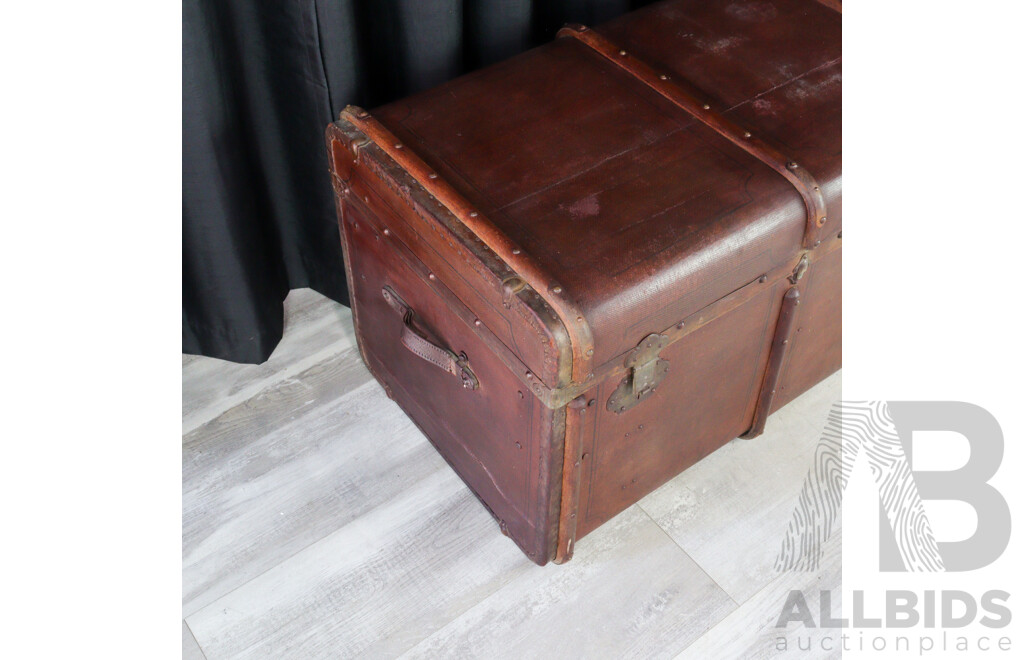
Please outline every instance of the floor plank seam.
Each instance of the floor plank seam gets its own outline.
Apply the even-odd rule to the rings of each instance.
[[[688,558],[706,575],[711,582],[723,592],[734,605],[734,609],[741,606],[723,586],[692,556],[649,514],[643,507],[641,503],[637,502],[636,506],[661,532],[665,536]]]
[[[188,632],[199,651],[201,656],[202,656],[203,660],[208,660],[206,654],[191,628],[188,624],[187,620],[183,618],[183,624],[188,631]]]
[[[257,390],[240,399],[238,394],[230,394],[222,398],[229,402],[227,408],[219,408],[211,416],[203,415],[197,420],[193,419],[187,419],[183,421],[182,430],[183,437],[200,429],[230,410],[249,401],[268,389],[280,384],[290,378],[294,378],[309,369],[323,363],[337,358],[356,348],[352,345],[341,347],[331,345],[296,363],[287,366],[267,377]]]
[[[232,406],[188,433],[183,433],[183,451],[187,451],[208,439],[205,434],[200,432],[238,408],[246,406],[249,402],[274,388],[283,385],[288,379],[284,379],[270,384],[267,388],[262,389],[251,397]],[[377,382],[371,379],[330,399],[318,399],[315,408],[322,408],[332,405],[370,385]],[[301,421],[302,417],[312,411],[296,409],[300,414],[286,423],[271,430],[271,432],[279,432]],[[356,349],[349,349],[337,355],[312,365],[299,374],[289,378],[297,380],[304,372],[323,366],[334,359]]]
[[[756,599],[766,592],[774,588],[778,583],[791,576],[794,571],[788,571],[779,573],[747,598],[737,604],[737,610],[741,608],[748,603]],[[685,654],[686,650],[709,636],[715,631],[721,627],[731,625],[732,622],[728,621],[730,614],[704,632],[701,636],[696,638],[676,655],[678,656]],[[823,566],[820,566],[816,574],[819,580],[825,569]],[[833,534],[841,534],[841,528],[836,530]],[[840,580],[837,586],[841,588],[841,573]],[[841,540],[836,542],[841,545]]]
[[[369,515],[392,502],[401,495],[396,493],[396,497],[382,502],[376,506],[362,513],[358,518],[352,519],[286,557],[269,567],[220,595],[208,603],[191,611],[186,615],[186,619],[216,605],[225,598],[254,581],[259,579],[268,573],[287,563],[299,555],[324,542],[332,536],[345,529],[354,523],[359,519]],[[372,382],[359,387],[365,387],[376,382]],[[193,600],[198,600],[198,595]]]

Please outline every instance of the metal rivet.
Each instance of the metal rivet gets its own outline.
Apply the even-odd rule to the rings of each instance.
[[[819,191],[820,190],[819,186],[814,186],[814,190],[817,191]]]
[[[520,399],[523,399],[524,397],[524,395],[522,391],[517,391],[517,393]]]
[[[664,74],[662,74],[658,77],[662,80],[667,80],[668,78],[668,76]]]
[[[578,316],[577,315],[576,320],[578,323],[582,323],[584,321],[584,317],[580,316]]]
[[[474,211],[469,213],[469,217],[478,217],[478,212]]]
[[[624,56],[627,55],[627,51],[625,50],[620,50],[619,53],[620,56]]]
[[[637,430],[642,430],[644,429],[644,425],[643,424],[639,424],[637,428],[639,429]]]
[[[822,217],[819,222],[819,225],[823,225],[827,222],[827,218],[826,217]]]
[[[479,327],[483,324],[482,323],[480,319],[475,319],[474,321],[474,325],[478,327]]]
[[[437,179],[438,177],[438,175],[437,174],[432,172],[428,176],[429,179]]]
[[[709,104],[705,104],[701,107],[703,107],[703,109],[708,110],[710,109],[710,105]]]
[[[396,143],[394,146],[395,149],[402,149],[403,147],[404,146],[400,143]]]
[[[767,277],[766,275],[762,275],[758,280],[759,283],[764,283],[767,281]]]
[[[752,137],[752,134],[749,132],[744,132],[743,135],[744,138],[748,139]]]
[[[436,280],[436,278],[435,274],[429,272],[428,277],[431,280]]]
[[[556,286],[551,289],[552,292],[557,294],[562,292],[562,288],[560,286]]]
[[[588,407],[594,406],[596,404],[596,400],[594,399],[590,399],[587,403]],[[583,456],[584,460],[585,459],[587,455],[585,453]]]
[[[512,250],[512,254],[517,255],[521,253],[521,250],[517,248],[515,248]]]
[[[383,233],[385,236],[389,236],[391,233],[389,229],[385,228],[383,231]]]
[[[822,241],[818,240],[814,242],[814,247],[816,247],[820,246],[821,242]]]
[[[592,357],[594,353],[594,350],[592,349],[588,349],[586,353],[587,358],[588,357]]]
[[[516,440],[515,444],[518,449],[521,449],[522,447],[521,443],[517,441]]]
[[[533,379],[534,375],[529,371],[528,370],[525,374],[525,377],[528,379]]]
[[[794,161],[791,161],[786,164],[786,168],[793,170],[798,168],[798,164]]]

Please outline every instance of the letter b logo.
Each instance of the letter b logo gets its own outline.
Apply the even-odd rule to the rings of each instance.
[[[969,442],[970,454],[967,464],[954,471],[913,471],[913,478],[921,500],[955,500],[967,503],[976,511],[977,529],[972,537],[958,542],[937,542],[938,551],[946,571],[970,571],[989,565],[1005,551],[1010,537],[1011,519],[1007,503],[998,491],[987,483],[997,470],[1001,462],[1004,448],[1002,431],[996,419],[981,407],[964,402],[894,401],[888,403],[888,409],[902,445],[908,464],[912,466],[912,434],[916,431],[949,431],[961,434]],[[880,568],[884,571],[902,571],[906,569],[897,546],[896,534],[916,532],[911,525],[898,525],[896,531],[886,517],[882,515],[880,525]]]

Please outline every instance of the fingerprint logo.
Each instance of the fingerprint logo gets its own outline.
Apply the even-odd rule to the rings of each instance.
[[[841,402],[833,405],[815,455],[814,464],[807,476],[775,563],[776,570],[817,570],[822,554],[822,547],[837,525],[841,511],[842,496],[857,458],[862,454],[866,457],[874,481],[879,490],[880,502],[894,533],[895,543],[906,570],[916,572],[945,571],[944,565],[903,446],[885,401],[869,402]]]

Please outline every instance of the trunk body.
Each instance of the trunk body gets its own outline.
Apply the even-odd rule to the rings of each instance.
[[[327,130],[327,137],[355,322],[363,358],[391,397],[408,413],[527,555],[538,563],[568,560],[578,539],[734,437],[759,435],[769,414],[841,366],[841,130],[840,15],[820,3],[796,0],[719,4],[678,0],[651,6],[594,29],[568,25],[551,44],[370,113],[351,107]]]

